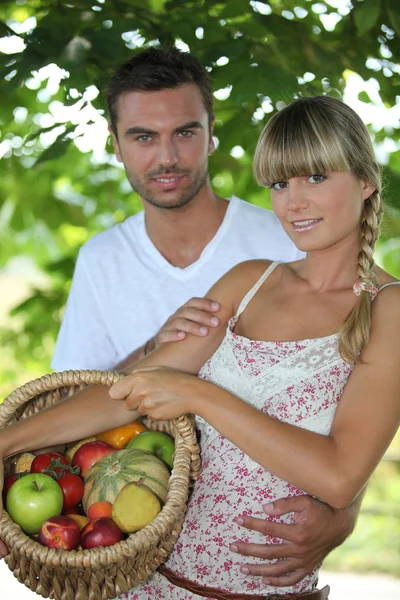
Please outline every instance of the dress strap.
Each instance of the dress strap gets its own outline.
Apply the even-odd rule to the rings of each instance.
[[[242,312],[244,311],[248,304],[257,292],[261,286],[268,277],[274,270],[282,261],[274,261],[267,269],[251,289],[247,293],[242,300],[237,310],[236,317],[239,317]]]
[[[394,285],[400,285],[400,281],[395,281],[397,282],[392,282],[385,284],[379,288],[378,292],[380,292],[386,287]]]

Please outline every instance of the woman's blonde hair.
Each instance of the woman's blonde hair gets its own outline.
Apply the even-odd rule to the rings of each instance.
[[[368,131],[358,115],[348,106],[339,100],[328,96],[318,96],[296,100],[272,117],[262,132],[257,145],[254,160],[254,171],[258,184],[268,186],[275,182],[285,181],[292,177],[323,173],[327,171],[350,171],[361,180],[371,184],[376,190],[365,200],[360,227],[360,251],[358,255],[357,273],[361,281],[368,281],[376,285],[375,263],[373,257],[374,248],[380,233],[380,224],[383,210],[381,199],[381,176]],[[346,318],[339,331],[339,351],[346,361],[352,362],[357,360],[362,349],[369,340],[371,321],[371,295],[366,291],[362,291],[355,305]]]

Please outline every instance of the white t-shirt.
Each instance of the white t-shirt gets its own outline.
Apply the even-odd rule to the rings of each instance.
[[[235,265],[246,260],[264,258],[289,262],[304,256],[293,244],[284,231],[274,213],[236,198],[231,197],[224,219],[213,239],[209,242],[196,262],[183,269],[171,265],[158,251],[147,234],[142,211],[109,229],[94,236],[80,250],[62,324],[57,341],[52,367],[59,371],[70,369],[113,369],[116,364],[154,335],[171,315],[191,297],[203,297],[216,281]]]

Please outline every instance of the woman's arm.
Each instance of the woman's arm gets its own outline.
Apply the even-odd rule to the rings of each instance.
[[[134,376],[117,384],[112,391],[113,397],[126,398],[125,404],[155,418],[169,418],[183,412],[193,412],[199,415],[266,469],[285,480],[337,508],[342,508],[350,504],[363,488],[390,443],[400,422],[400,291],[394,287],[374,301],[373,322],[370,341],[362,353],[362,362],[356,365],[345,387],[329,436],[320,435],[268,417],[227,391],[208,382],[164,369],[140,371]]]
[[[127,410],[123,404],[114,402],[109,395],[109,389],[104,386],[91,386],[50,408],[24,420],[0,430],[0,459],[23,451],[42,448],[85,438],[100,431],[127,423],[137,418],[138,413]],[[189,373],[197,374],[200,368],[218,347],[224,334],[228,320],[233,314],[235,298],[241,298],[247,290],[246,286],[250,286],[267,266],[267,262],[256,261],[255,265],[240,268],[248,273],[243,284],[238,286],[235,273],[235,268],[215,284],[207,296],[220,303],[221,307],[219,312],[220,326],[211,330],[203,339],[189,333],[186,339],[179,343],[172,342],[164,344],[132,367],[146,368],[155,365],[165,365],[166,367],[179,368]]]

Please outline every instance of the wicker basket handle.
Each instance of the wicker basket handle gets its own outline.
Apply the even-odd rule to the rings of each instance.
[[[4,401],[0,408],[0,429],[8,424],[10,419],[14,414],[15,410],[36,396],[44,393],[68,386],[97,385],[104,385],[110,387],[118,381],[124,378],[124,375],[119,373],[110,371],[88,370],[67,370],[69,371],[57,372],[47,374],[37,379],[31,381],[13,391]],[[172,421],[177,431],[187,445],[191,447],[192,453],[191,478],[196,479],[200,473],[201,469],[199,452],[193,420],[184,415]]]

